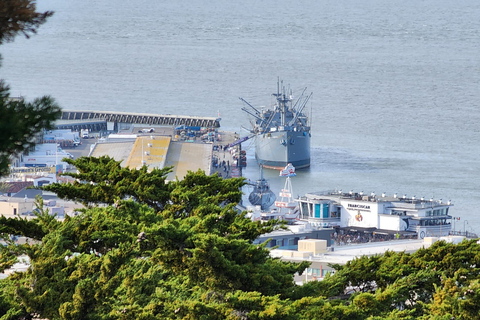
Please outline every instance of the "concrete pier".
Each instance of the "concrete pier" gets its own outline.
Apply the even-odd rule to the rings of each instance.
[[[215,142],[213,150],[212,163],[218,163],[212,166],[212,174],[215,173],[225,178],[238,177],[242,177],[242,168],[240,164],[241,150],[240,144],[233,147],[228,148],[227,146],[239,139],[238,134],[231,132],[220,132],[221,140]]]
[[[146,125],[173,126],[181,126],[179,125],[217,128],[220,128],[220,119],[211,117],[201,117],[177,115],[141,114],[143,113],[114,112],[96,111],[63,110],[60,119],[64,121],[67,120],[73,125],[80,123],[87,125],[99,121],[118,123],[143,124]]]
[[[143,127],[134,127],[124,134],[115,134],[115,138],[101,139],[82,139],[82,145],[70,151],[75,157],[91,155],[97,157],[107,155],[118,161],[122,161],[122,166],[138,169],[144,164],[150,167],[161,168],[173,165],[173,171],[167,176],[167,180],[183,179],[188,171],[204,170],[207,175],[217,174],[224,178],[237,177],[242,177],[241,158],[241,145],[228,148],[227,146],[238,139],[238,134],[225,131],[216,131],[214,142],[203,142],[199,138],[188,141],[178,141],[172,136],[173,132],[172,127],[156,127],[153,133],[139,133]]]

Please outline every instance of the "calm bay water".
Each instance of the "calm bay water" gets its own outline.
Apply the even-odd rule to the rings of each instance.
[[[100,110],[208,116],[221,115],[223,129],[247,134],[243,127],[249,127],[248,116],[242,112],[241,96],[256,106],[269,104],[278,76],[297,90],[306,87],[314,94],[308,106],[312,114],[312,165],[309,170],[299,171],[293,182],[294,194],[335,189],[394,194],[449,200],[455,204],[450,213],[461,218],[455,228],[480,233],[480,54],[480,1],[468,0],[457,3],[445,0],[403,1],[303,0],[295,1],[244,1],[232,3],[221,1],[180,1],[128,0],[104,1],[38,0],[39,10],[53,10],[57,13],[29,40],[19,38],[0,47],[4,59],[0,74],[11,86],[12,95],[22,95],[29,99],[48,94],[55,97],[64,109]],[[247,142],[244,146],[249,156],[246,176],[253,179],[259,178],[259,171],[254,162],[252,145]],[[276,192],[283,183],[276,171],[265,170],[264,174]]]

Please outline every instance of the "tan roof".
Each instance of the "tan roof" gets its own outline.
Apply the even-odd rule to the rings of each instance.
[[[91,154],[91,156],[96,157],[107,155],[116,160],[117,161],[122,161],[122,166],[125,167],[128,158],[132,150],[135,141],[129,141],[127,142],[117,142],[101,143],[97,143],[94,149]]]
[[[161,168],[165,167],[165,162],[171,139],[169,136],[139,136],[136,140],[132,150],[126,162],[126,166],[130,168],[135,168],[139,169],[145,164],[150,167]]]
[[[205,171],[207,175],[211,173],[211,168],[212,144],[197,143],[193,143],[171,142],[170,148],[165,166],[174,166],[173,171],[167,176],[167,180],[174,180],[178,177],[179,181],[184,178],[188,171],[196,171],[200,169]]]

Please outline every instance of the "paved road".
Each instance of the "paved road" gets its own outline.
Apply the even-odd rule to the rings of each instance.
[[[88,156],[88,155],[90,151],[90,146],[95,143],[97,139],[95,138],[91,138],[89,139],[81,139],[81,143],[78,147],[65,149],[64,150],[71,153],[74,157],[75,160],[79,157],[84,156]]]
[[[225,148],[225,146],[233,142],[238,139],[238,135],[232,132],[221,132],[222,140],[215,142],[215,146],[212,157],[216,160],[217,166],[213,165],[212,168],[212,174],[216,173],[221,176],[225,178],[238,177],[242,177],[242,172],[240,167],[234,166],[234,156],[240,157],[240,145],[235,146],[231,148]]]

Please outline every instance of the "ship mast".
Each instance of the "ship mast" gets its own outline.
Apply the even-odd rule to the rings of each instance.
[[[277,80],[277,93],[271,94],[276,97],[277,103],[279,109],[280,117],[280,125],[285,127],[286,123],[286,114],[288,107],[287,103],[291,102],[292,100],[291,98],[286,96],[285,89],[283,86],[283,80],[282,83],[282,92],[280,92],[280,80]]]

